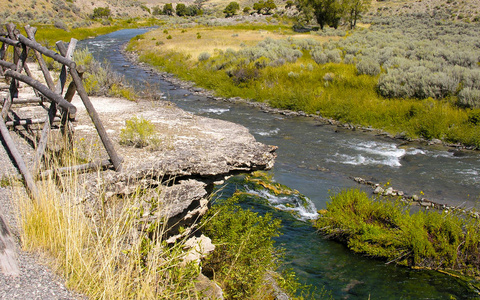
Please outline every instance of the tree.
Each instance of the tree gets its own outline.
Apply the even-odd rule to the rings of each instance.
[[[195,5],[188,5],[190,6],[186,7],[186,15],[189,16],[195,16],[200,14],[201,12],[201,10]]]
[[[298,5],[305,14],[309,14],[312,12],[317,22],[320,26],[322,30],[326,24],[327,25],[337,28],[340,22],[342,9],[341,4],[338,0],[299,0],[299,5]]]
[[[285,9],[288,9],[294,6],[294,2],[290,0],[289,0],[286,2]]]
[[[178,17],[179,16],[183,16],[187,15],[187,10],[186,5],[182,3],[178,3],[176,6],[175,10]]]
[[[162,13],[162,11],[159,6],[155,6],[154,8],[153,6],[152,15],[161,15]]]
[[[235,14],[240,8],[239,4],[236,2],[230,2],[224,10],[223,13],[225,13],[227,18],[235,15]]]
[[[92,17],[93,19],[100,18],[108,18],[111,14],[111,10],[107,7],[98,7],[94,9]]]
[[[173,14],[173,5],[170,3],[168,3],[164,5],[163,9],[163,13],[164,15],[168,15],[172,16]]]
[[[264,8],[265,14],[270,14],[271,10],[273,10],[277,8],[277,7],[273,0],[267,0],[264,5]]]
[[[351,29],[355,28],[357,22],[368,9],[371,3],[371,0],[343,0],[342,5],[342,9],[344,13],[344,17],[345,19],[349,24]]]
[[[257,11],[258,14],[261,14],[261,12],[265,6],[265,4],[263,0],[259,0],[261,1],[254,3],[253,8],[253,9]]]

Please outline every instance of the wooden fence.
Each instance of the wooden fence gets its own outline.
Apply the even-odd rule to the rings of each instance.
[[[76,115],[77,109],[71,102],[74,95],[78,93],[95,127],[108,155],[109,159],[66,168],[55,169],[55,172],[62,172],[72,170],[84,170],[102,167],[113,167],[117,172],[121,170],[122,162],[109,138],[103,125],[83,86],[82,77],[84,70],[82,66],[77,66],[72,57],[78,40],[72,39],[66,48],[63,42],[56,42],[58,53],[39,44],[35,39],[36,29],[27,25],[24,28],[27,36],[22,35],[13,24],[7,24],[0,34],[0,76],[4,76],[9,84],[0,85],[0,90],[6,91],[7,96],[0,100],[1,107],[0,130],[6,150],[13,158],[24,180],[28,192],[33,199],[38,199],[38,191],[35,181],[36,176],[53,172],[53,170],[42,170],[42,164],[53,123],[59,123],[67,145],[73,146],[71,137],[73,133],[69,128]],[[44,124],[39,140],[35,144],[35,155],[33,167],[29,170],[10,134],[9,127],[14,130],[17,125]],[[10,244],[8,230],[0,214],[0,265],[5,272],[15,275],[19,270],[9,259],[11,251],[5,246]],[[11,117],[15,104],[30,105],[47,105],[44,118],[28,119],[20,119]],[[34,78],[26,62],[30,52],[33,52],[43,74],[45,84]],[[51,58],[61,64],[61,71],[58,79],[55,83],[48,69],[44,57]],[[19,81],[33,87],[35,97],[26,98],[19,95]],[[72,80],[64,93],[68,72]],[[13,55],[7,55],[9,47],[13,47]],[[7,61],[7,56],[13,57],[12,61]],[[4,266],[8,266],[9,270],[5,270]]]

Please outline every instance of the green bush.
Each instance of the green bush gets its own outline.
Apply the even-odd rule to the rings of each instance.
[[[480,276],[480,238],[478,226],[478,221],[469,217],[457,215],[451,212],[421,211],[412,214],[407,207],[399,202],[394,203],[378,199],[370,199],[365,192],[357,190],[347,190],[331,197],[331,201],[327,205],[327,209],[316,221],[315,226],[321,233],[330,238],[344,242],[352,250],[370,256],[380,258],[403,265],[439,269],[451,269],[460,271],[470,276]]]
[[[159,144],[159,140],[157,136],[157,131],[155,125],[151,122],[142,118],[134,117],[130,119],[125,121],[126,125],[125,128],[121,129],[120,138],[120,144],[129,146],[133,146],[138,148],[142,148],[148,146],[156,146]]]
[[[106,18],[110,17],[111,13],[111,12],[110,8],[106,7],[98,7],[94,9],[92,16],[93,19],[100,18]]]
[[[273,237],[279,236],[280,220],[272,218],[270,214],[261,216],[250,210],[243,209],[238,205],[239,197],[235,195],[224,203],[214,205],[203,219],[204,233],[211,238],[216,247],[214,252],[203,262],[203,272],[212,277],[222,286],[226,299],[247,299],[253,296],[262,286],[266,272],[277,268],[277,260]]]
[[[125,83],[124,77],[113,71],[109,64],[103,65],[94,58],[87,48],[80,50],[76,50],[74,54],[74,59],[77,64],[84,66],[86,70],[83,76],[84,87],[88,95],[101,96],[112,95],[125,97],[130,100],[134,100],[135,94],[132,88],[125,86],[124,81]]]

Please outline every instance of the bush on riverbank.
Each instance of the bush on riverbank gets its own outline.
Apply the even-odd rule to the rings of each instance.
[[[85,67],[85,72],[83,75],[83,80],[85,89],[88,95],[101,96],[109,96],[122,97],[131,100],[135,100],[136,95],[132,87],[126,86],[124,76],[113,71],[109,65],[98,62],[89,51],[88,48],[80,50],[76,50],[74,54],[74,59],[77,64]]]
[[[419,25],[422,32],[429,32],[430,42],[426,48],[422,43],[420,34],[414,34],[415,30],[402,27],[398,33],[395,28],[403,19],[388,26],[381,23],[368,29],[351,32],[343,39],[337,42],[322,43],[313,39],[296,39],[292,36],[284,40],[266,39],[254,46],[245,46],[238,50],[215,50],[208,59],[197,60],[184,53],[181,49],[173,50],[166,45],[149,45],[157,33],[153,32],[145,34],[142,38],[132,40],[128,49],[140,52],[140,60],[177,75],[182,79],[196,82],[199,86],[216,91],[220,97],[239,97],[267,102],[274,107],[315,113],[347,123],[378,128],[410,138],[440,139],[448,142],[465,144],[480,147],[480,126],[469,121],[469,117],[477,108],[477,92],[476,79],[480,71],[478,60],[473,54],[476,50],[475,38],[479,34],[474,25],[440,22],[438,26],[433,19]],[[458,44],[451,32],[460,28],[468,38],[468,42],[462,45],[462,53],[456,54],[454,46]],[[407,18],[404,23],[414,27],[414,22]],[[413,40],[403,40],[402,35],[407,36]],[[441,36],[435,40],[437,30]],[[202,41],[197,41],[200,49]],[[428,26],[435,28],[428,31]]]
[[[238,204],[238,199],[235,195],[224,203],[212,207],[208,213],[204,227],[205,234],[211,238],[216,247],[215,252],[203,263],[203,269],[209,277],[214,277],[224,291],[226,299],[242,299],[258,298],[253,296],[265,288],[265,278],[267,271],[276,269],[277,263],[273,238],[279,235],[280,219],[272,219],[272,215],[261,216],[249,210],[242,209]]]
[[[377,199],[370,199],[365,192],[357,190],[347,190],[331,197],[331,201],[327,205],[327,210],[315,221],[315,227],[326,237],[343,242],[353,251],[399,264],[408,266],[444,270],[455,270],[469,276],[480,276],[480,228],[477,220],[457,215],[453,212],[421,211],[412,214],[407,207],[399,202],[394,203]]]

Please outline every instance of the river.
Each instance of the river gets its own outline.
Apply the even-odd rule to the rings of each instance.
[[[266,113],[247,105],[212,100],[176,87],[157,76],[131,64],[121,53],[120,46],[139,34],[144,33],[147,29],[127,29],[79,42],[80,47],[88,47],[96,59],[109,62],[113,70],[123,74],[128,81],[138,89],[154,89],[162,93],[165,99],[175,103],[178,107],[195,114],[229,121],[245,125],[259,142],[279,146],[275,167],[270,171],[276,181],[299,191],[312,201],[312,209],[301,212],[300,218],[295,218],[289,214],[273,208],[278,199],[271,195],[267,196],[273,207],[266,207],[252,203],[258,210],[271,212],[283,222],[283,234],[276,242],[286,249],[286,264],[295,270],[301,282],[319,290],[323,287],[331,292],[335,299],[430,299],[473,298],[475,294],[470,293],[464,283],[454,278],[432,271],[417,271],[370,259],[351,253],[343,245],[321,238],[311,227],[306,219],[314,217],[316,209],[324,209],[331,193],[353,187],[365,189],[350,178],[358,176],[375,182],[388,183],[409,195],[423,193],[427,199],[442,203],[470,208],[476,206],[480,196],[480,154],[476,152],[465,152],[459,155],[441,146],[429,146],[418,144],[403,144],[399,141],[359,131],[341,130],[333,126],[326,126],[311,118],[286,116]],[[245,188],[240,175],[229,180],[222,190],[222,195],[227,198],[236,188]]]

